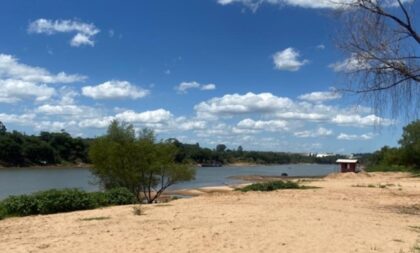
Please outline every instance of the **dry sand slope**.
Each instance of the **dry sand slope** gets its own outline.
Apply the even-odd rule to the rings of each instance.
[[[62,214],[21,218],[13,218],[0,221],[0,252],[61,252],[201,252],[335,252],[420,252],[416,247],[420,247],[420,178],[410,178],[405,174],[388,174],[358,175],[353,174],[330,176],[325,179],[306,183],[323,188],[307,190],[288,190],[265,193],[256,192],[246,193],[233,192],[209,194],[198,197],[143,207],[145,214],[140,216],[134,215],[132,206],[125,206]],[[389,185],[384,188],[371,187],[380,183]]]

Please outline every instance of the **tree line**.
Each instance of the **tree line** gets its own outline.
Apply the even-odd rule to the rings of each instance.
[[[7,131],[6,126],[0,121],[0,165],[5,166],[23,166],[46,165],[51,165],[71,163],[73,164],[80,163],[89,163],[88,150],[91,139],[78,137],[72,137],[70,134],[63,130],[60,132],[42,132],[38,135],[29,135],[16,131]]]
[[[43,131],[36,135],[29,135],[16,131],[8,131],[3,123],[0,122],[0,166],[26,166],[49,165],[91,163],[88,155],[90,146],[94,139],[92,138],[73,137],[64,130],[57,132],[49,132]],[[240,145],[235,149],[228,149],[225,144],[219,144],[213,149],[201,147],[199,143],[193,144],[189,144],[183,143],[173,138],[168,138],[165,142],[172,143],[176,148],[175,162],[180,163],[203,164],[217,165],[230,164],[239,162],[257,164],[278,164],[301,163],[316,163],[327,164],[334,163],[339,156],[331,156],[320,158],[313,155],[281,152],[257,151],[246,151]]]

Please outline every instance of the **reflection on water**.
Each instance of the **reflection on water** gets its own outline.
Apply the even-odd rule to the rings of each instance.
[[[10,195],[24,194],[54,188],[79,188],[88,191],[95,191],[99,190],[99,186],[94,183],[98,180],[90,173],[89,169],[81,168],[8,168],[6,169],[0,169],[0,199],[4,198]],[[290,176],[321,176],[326,175],[336,170],[336,166],[332,165],[320,165],[294,164],[292,165],[260,166],[242,167],[215,167],[197,168],[196,178],[192,181],[179,183],[171,187],[172,190],[176,189],[193,188],[241,183],[241,180],[228,178],[232,176],[249,175],[280,176],[282,173],[286,173]]]

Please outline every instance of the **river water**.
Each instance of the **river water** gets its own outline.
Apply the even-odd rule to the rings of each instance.
[[[100,190],[96,179],[87,168],[2,168],[0,171],[0,200],[10,195],[25,194],[55,188],[77,188],[89,191],[95,191]],[[171,187],[171,190],[196,188],[208,186],[229,185],[244,182],[240,180],[229,178],[233,176],[253,175],[270,176],[279,176],[283,173],[287,173],[290,176],[323,176],[328,174],[337,170],[337,166],[333,165],[301,164],[291,164],[287,165],[230,167],[211,167],[197,168],[196,178],[192,181],[179,183]]]

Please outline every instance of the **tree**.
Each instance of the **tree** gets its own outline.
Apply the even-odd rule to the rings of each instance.
[[[343,63],[332,65],[338,71],[344,71],[348,76],[350,81],[345,91],[355,92],[371,103],[376,113],[381,115],[390,114],[395,117],[403,116],[408,119],[419,118],[420,99],[420,35],[416,26],[420,23],[415,22],[412,7],[414,1],[391,0],[356,0],[346,7],[343,15],[344,27],[338,35],[338,46],[349,58]]]
[[[0,121],[0,135],[5,135],[7,132],[6,126]]]
[[[190,180],[195,176],[195,170],[191,167],[184,164],[179,164],[175,162],[177,152],[177,148],[172,142],[156,142],[154,133],[149,129],[144,129],[140,132],[139,137],[135,137],[135,131],[132,125],[113,121],[108,128],[107,134],[93,141],[90,147],[89,156],[93,164],[92,170],[106,189],[117,187],[125,187],[135,194],[139,201],[145,200],[148,203],[152,203],[170,186],[178,182]]]
[[[415,167],[420,169],[420,119],[409,124],[403,128],[403,132],[402,137],[399,141],[400,146],[401,144],[401,149],[403,153],[403,161],[407,164]]]
[[[219,152],[224,152],[226,149],[227,148],[225,144],[218,144],[216,147],[216,151]]]

